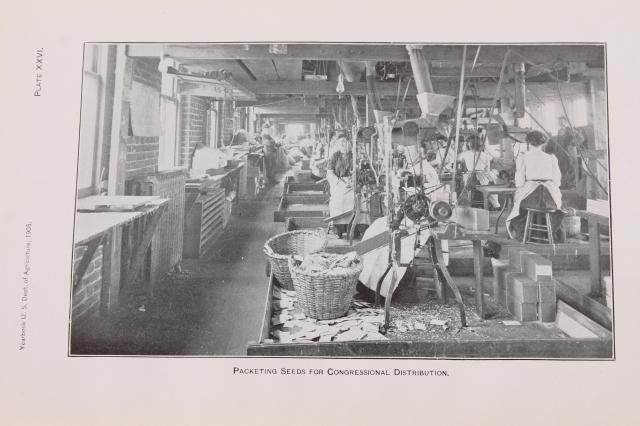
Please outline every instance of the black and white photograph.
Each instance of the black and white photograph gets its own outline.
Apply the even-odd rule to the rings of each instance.
[[[558,41],[551,43],[515,43],[343,42],[83,42],[82,74],[81,99],[79,118],[72,273],[69,283],[68,356],[397,358],[454,359],[614,360],[614,285],[612,259],[607,44]]]
[[[9,0],[0,15],[2,187],[0,215],[0,342],[0,424],[63,426],[361,425],[590,426],[640,424],[637,397],[640,366],[638,179],[638,9],[634,4],[583,0],[403,2],[305,1],[236,2],[136,0],[102,2]]]

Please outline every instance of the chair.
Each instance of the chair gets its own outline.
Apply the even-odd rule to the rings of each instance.
[[[554,244],[554,239],[551,221],[551,214],[556,212],[556,209],[540,209],[526,208],[527,214],[524,232],[523,243],[534,242],[541,243]]]

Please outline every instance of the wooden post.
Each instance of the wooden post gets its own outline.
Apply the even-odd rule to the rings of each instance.
[[[517,118],[523,118],[525,115],[526,96],[525,77],[525,66],[524,61],[513,65],[514,71],[514,84],[515,88],[514,95],[514,100],[515,104],[514,115]]]
[[[589,83],[591,98],[592,121],[594,130],[594,145],[593,149],[596,151],[602,150],[608,153],[608,135],[606,83],[603,75],[596,78],[591,79]],[[600,182],[606,186],[609,179],[609,170],[601,166],[603,165],[608,167],[608,158],[602,158],[598,161],[594,160],[590,160],[588,166],[595,174]],[[593,198],[608,199],[608,197],[600,187],[590,178],[588,192]]]
[[[124,195],[125,172],[124,168],[126,153],[126,144],[122,136],[123,131],[127,121],[122,118],[127,111],[123,110],[125,70],[127,65],[127,58],[125,53],[126,45],[118,45],[115,59],[113,109],[110,139],[110,150],[108,180],[108,195]],[[101,297],[101,311],[106,314],[113,313],[118,307],[119,303],[120,285],[122,232],[119,227],[108,235],[108,242],[103,249],[103,285],[108,286],[108,290],[105,289],[105,295]]]
[[[460,131],[460,124],[462,113],[462,106],[464,91],[464,77],[465,69],[466,47],[464,44],[459,90],[457,105],[456,117],[455,136],[453,156],[454,159],[457,159],[458,154]],[[455,197],[457,202],[456,191],[456,181],[457,167],[454,167],[452,180],[452,184],[453,188],[450,192],[450,201],[453,205],[454,197]]]
[[[590,291],[592,295],[599,295],[601,292],[601,260],[600,237],[600,227],[597,221],[591,218],[588,218],[588,226],[590,250],[589,249],[590,257]]]
[[[367,94],[365,97],[365,124],[367,127],[369,126],[371,121],[370,119],[370,115],[369,98]]]
[[[440,275],[439,269],[435,266],[437,262],[437,256],[432,252],[431,260],[433,267],[434,283],[438,299],[442,301],[445,305],[448,300],[448,289],[445,280]],[[443,241],[435,239],[433,244],[441,245]]]
[[[473,240],[473,256],[475,280],[475,287],[476,297],[477,311],[479,315],[482,320],[484,319],[484,294],[483,271],[483,256],[482,245],[480,240]]]
[[[102,251],[103,257],[101,272],[101,276],[102,280],[100,294],[100,315],[108,315],[111,307],[112,307],[111,293],[111,281],[112,283],[111,268],[112,257],[111,255],[114,230],[110,230],[102,239],[104,243]]]

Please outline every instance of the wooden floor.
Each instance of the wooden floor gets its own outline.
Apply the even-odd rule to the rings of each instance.
[[[240,203],[225,231],[209,252],[201,259],[187,259],[182,262],[182,273],[170,275],[157,285],[154,298],[146,304],[146,313],[126,307],[119,313],[109,318],[93,317],[73,323],[71,341],[71,355],[245,355],[247,342],[258,338],[266,298],[267,282],[265,275],[265,259],[262,250],[265,241],[272,235],[281,231],[283,223],[273,223],[273,212],[277,207],[282,190],[282,183],[271,187],[257,200]]]

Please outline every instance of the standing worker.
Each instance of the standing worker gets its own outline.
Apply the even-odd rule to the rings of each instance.
[[[326,175],[326,166],[327,160],[325,157],[325,147],[321,144],[317,144],[311,157],[310,162],[311,176],[312,180],[317,181],[324,179]]]
[[[330,187],[329,215],[332,217],[341,215],[344,213],[352,211],[354,207],[354,191],[351,180],[353,155],[350,148],[350,144],[346,138],[340,137],[331,143],[330,151],[332,152],[327,169],[326,177]],[[334,224],[334,228],[341,239],[347,227],[347,223],[337,223],[343,219],[338,219]]]
[[[268,134],[263,134],[262,139],[264,150],[264,170],[265,176],[269,184],[277,184],[278,182],[276,179],[277,161],[278,151],[275,140]]]

